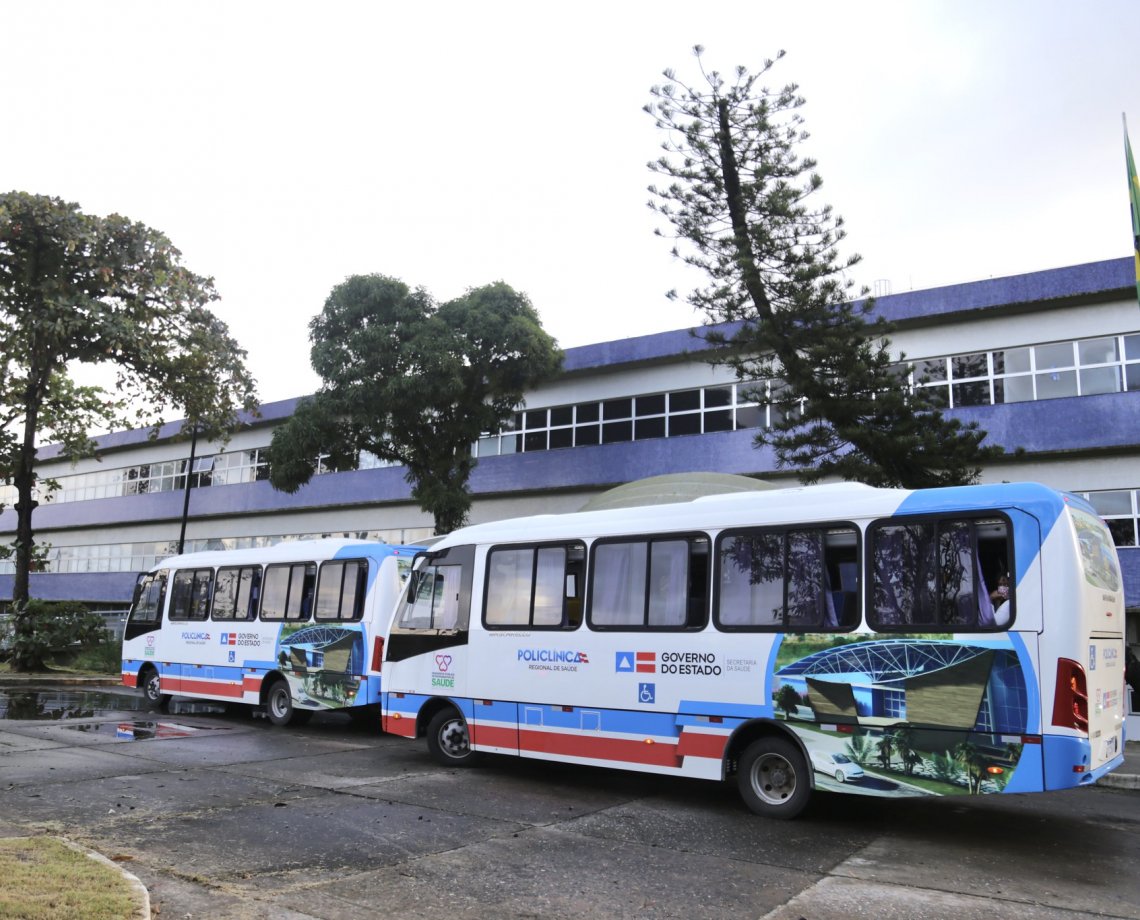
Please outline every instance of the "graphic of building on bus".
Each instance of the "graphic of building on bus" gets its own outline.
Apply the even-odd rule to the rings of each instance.
[[[306,625],[299,628],[282,627],[275,654],[279,668],[289,682],[294,699],[304,703],[338,707],[352,705],[359,688],[364,665],[364,641],[359,625]]]
[[[999,640],[971,642],[942,640],[935,637],[855,640],[809,635],[784,642],[773,684],[773,705],[801,738],[811,757],[820,787],[842,782],[848,790],[881,794],[959,794],[1003,791],[1020,759],[1029,717],[1029,701],[1024,672],[1013,649]],[[826,772],[819,766],[831,754],[862,766],[865,776],[853,782],[842,768]],[[779,666],[798,649],[811,652]]]

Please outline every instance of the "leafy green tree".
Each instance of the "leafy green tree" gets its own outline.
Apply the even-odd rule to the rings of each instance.
[[[815,199],[822,182],[813,160],[799,157],[796,148],[806,137],[795,83],[771,91],[758,83],[776,63],[768,59],[757,74],[738,66],[731,81],[700,65],[703,86],[685,84],[669,69],[645,109],[666,134],[662,156],[648,165],[666,184],[650,186],[650,206],[671,225],[675,254],[707,275],[708,285],[692,292],[687,300],[707,317],[702,337],[715,346],[712,360],[730,367],[761,403],[770,402],[778,419],[770,432],[761,430],[756,443],[771,443],[780,467],[794,469],[805,483],[832,476],[884,486],[923,487],[974,482],[984,464],[1004,453],[999,447],[981,447],[986,432],[942,415],[923,389],[909,391],[903,366],[890,352],[891,325],[881,317],[871,319],[872,301],[852,301],[845,272],[859,262],[858,255],[841,260],[837,248],[846,235],[842,219]]]
[[[874,749],[871,741],[867,735],[859,732],[848,739],[845,746],[847,755],[854,761],[862,765],[866,765],[872,758],[874,753]]]
[[[23,612],[29,597],[29,574],[35,555],[32,521],[37,495],[36,445],[47,439],[61,444],[64,455],[72,459],[93,455],[94,443],[87,432],[97,427],[159,426],[163,409],[179,409],[209,436],[222,437],[236,425],[239,411],[256,409],[255,386],[244,365],[245,354],[207,305],[217,297],[211,280],[194,274],[181,265],[181,254],[162,233],[118,215],[100,217],[82,213],[77,205],[51,197],[12,192],[0,196],[0,476],[17,489],[14,596],[17,637],[33,627]],[[115,393],[77,383],[72,375],[78,366],[111,366],[117,370]],[[29,662],[17,654],[15,666],[23,669]]]
[[[981,785],[987,774],[988,761],[977,746],[971,740],[963,740],[954,747],[952,752],[955,759],[961,766],[965,774],[970,794],[979,794],[981,790]]]
[[[904,771],[907,775],[912,775],[915,767],[923,761],[915,749],[915,738],[913,728],[906,724],[895,727],[893,734],[895,747],[903,763]]]
[[[462,297],[437,305],[424,289],[413,290],[397,279],[374,274],[353,276],[332,290],[321,312],[310,322],[311,362],[324,383],[314,396],[301,401],[289,421],[275,430],[271,446],[271,482],[275,488],[293,493],[313,476],[315,457],[324,452],[336,468],[352,468],[361,450],[406,466],[413,498],[434,517],[436,533],[448,532],[464,524],[471,502],[467,484],[476,462],[472,449],[482,432],[495,431],[512,416],[527,389],[552,376],[561,366],[561,353],[526,296],[499,282],[467,291]]]
[[[797,714],[801,699],[799,694],[794,687],[789,684],[783,684],[777,692],[776,699],[777,706],[785,711],[789,718]]]
[[[893,732],[889,729],[884,731],[876,746],[881,764],[886,769],[890,769],[892,764],[892,755],[894,752],[894,743]]]

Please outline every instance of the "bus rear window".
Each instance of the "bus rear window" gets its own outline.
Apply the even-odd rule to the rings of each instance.
[[[1117,558],[1110,534],[1101,520],[1077,508],[1070,506],[1070,512],[1078,541],[1081,562],[1085,579],[1091,586],[1115,592],[1120,589],[1121,579]]]
[[[1003,519],[936,518],[902,523],[898,519],[876,522],[869,530],[870,608],[867,623],[878,631],[902,631],[967,632],[1007,628],[1013,616],[1012,581],[1007,574],[1013,569],[1008,523]]]

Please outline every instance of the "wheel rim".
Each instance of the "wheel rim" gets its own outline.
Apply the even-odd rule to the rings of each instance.
[[[446,721],[441,727],[438,736],[439,745],[442,751],[449,756],[458,759],[468,754],[470,750],[467,730],[465,722],[461,719],[457,718]]]
[[[281,689],[275,689],[270,698],[270,705],[275,717],[282,718],[288,713],[288,693]]]
[[[796,790],[797,781],[795,769],[787,759],[777,753],[766,753],[758,758],[752,765],[750,777],[752,787],[758,797],[767,804],[780,805],[789,800]]]
[[[148,700],[155,702],[161,697],[161,686],[159,674],[153,673],[148,676],[144,686],[144,693]]]
[[[842,783],[845,781],[845,777],[842,771],[836,771],[835,778],[837,782]]]

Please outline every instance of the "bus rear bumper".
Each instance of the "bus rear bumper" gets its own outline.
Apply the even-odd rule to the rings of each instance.
[[[1042,740],[1046,790],[1056,790],[1095,784],[1100,778],[1121,766],[1124,761],[1123,751],[1118,752],[1113,758],[1097,767],[1091,768],[1091,745],[1088,739],[1063,736],[1044,736]]]

